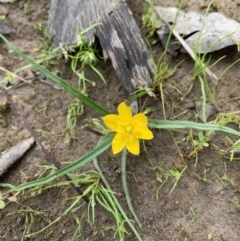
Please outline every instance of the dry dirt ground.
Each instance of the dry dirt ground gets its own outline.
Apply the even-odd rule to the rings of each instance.
[[[240,179],[240,167],[237,158],[231,161],[221,153],[220,149],[225,150],[230,146],[225,134],[216,133],[211,135],[208,147],[204,147],[194,155],[189,155],[193,149],[190,130],[171,132],[165,130],[154,132],[156,138],[147,144],[147,151],[138,157],[129,157],[127,165],[129,186],[133,204],[142,223],[142,228],[138,230],[145,241],[186,241],[204,241],[208,240],[221,241],[240,241],[239,195]],[[45,146],[62,165],[77,159],[93,148],[99,137],[93,133],[83,129],[87,117],[101,117],[86,107],[84,114],[78,118],[75,141],[66,142],[66,121],[67,107],[72,102],[73,97],[39,80],[43,77],[37,71],[30,70],[19,73],[24,78],[32,83],[14,83],[9,92]],[[82,221],[82,236],[74,237],[76,229],[75,219],[70,214],[48,229],[34,236],[27,238],[24,234],[36,232],[61,215],[69,204],[68,198],[75,195],[74,190],[55,187],[44,191],[39,195],[22,200],[23,194],[19,194],[19,203],[11,203],[0,211],[0,240],[6,241],[31,240],[39,241],[48,240],[58,241],[63,240],[115,240],[113,231],[107,231],[107,227],[114,226],[114,220],[100,207],[96,206],[96,221],[92,227],[84,217]],[[179,54],[175,56],[169,56],[169,66],[173,68],[178,65],[174,74],[165,81],[163,89],[167,119],[197,120],[193,103],[201,100],[201,89],[198,81],[193,81],[193,62],[187,54]],[[39,23],[46,25],[49,5],[49,0],[38,0],[23,1],[19,0],[13,3],[0,3],[0,15],[6,15],[6,23],[16,31],[9,36],[10,40],[26,54],[32,56],[38,55],[43,42],[36,27]],[[109,62],[100,62],[98,67],[106,79],[107,85],[103,84],[96,75],[89,73],[89,77],[96,81],[96,87],[89,88],[89,96],[110,110],[115,111],[118,104],[127,96]],[[33,180],[44,172],[39,166],[49,164],[40,149],[36,145],[0,179],[1,183],[11,183],[15,185],[28,180]],[[239,112],[240,70],[238,62],[222,78],[216,88],[216,103],[219,113]],[[20,119],[10,107],[8,110],[1,113],[0,132],[0,151],[4,151],[17,142],[30,136]],[[119,194],[119,198],[125,207],[121,186],[121,177],[118,171],[120,165],[119,156],[115,157],[109,151],[101,157],[101,166],[112,187]],[[0,41],[0,66],[12,72],[25,65],[24,61],[9,51],[4,43]],[[227,57],[211,69],[217,76],[227,67],[239,58],[236,48],[228,48],[212,54],[211,62],[223,56]],[[239,1],[218,0],[214,9],[240,22],[240,8]],[[71,83],[76,85],[76,80],[68,65],[61,59],[50,67],[63,78]],[[154,99],[147,97],[141,101],[142,107],[154,107],[153,117],[164,119],[161,98]],[[147,6],[143,0],[127,1],[138,24],[142,26],[141,18]],[[182,170],[187,167],[170,196],[175,179],[171,176],[159,191],[157,199],[156,193],[166,176],[165,170]],[[204,11],[209,1],[186,1],[185,10]],[[159,57],[163,49],[159,43],[153,46],[154,54]],[[158,4],[165,6],[176,6],[177,1],[159,1]],[[191,92],[181,100],[193,82],[194,86]],[[135,237],[130,232],[127,241],[136,241]],[[5,77],[6,72],[0,71],[1,78]],[[94,169],[90,164],[83,169]],[[28,1],[28,7],[24,11],[24,5]],[[230,127],[239,128],[235,123]],[[79,218],[84,213],[78,211]]]

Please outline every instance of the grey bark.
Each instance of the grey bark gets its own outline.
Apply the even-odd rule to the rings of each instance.
[[[139,29],[132,15],[125,2],[126,1],[114,0],[51,0],[51,7],[49,12],[48,27],[53,36],[53,41],[55,45],[64,44],[72,44],[76,43],[77,34],[81,31],[88,28],[97,22],[101,24],[85,33],[85,37],[89,44],[92,44],[96,38],[98,39],[104,52],[111,60],[113,66],[126,90],[130,93],[134,92],[137,86],[149,86],[152,78],[152,70],[150,53],[143,40]]]

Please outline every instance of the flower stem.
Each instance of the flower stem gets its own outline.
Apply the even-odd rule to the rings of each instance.
[[[128,188],[127,183],[126,167],[126,163],[127,151],[125,147],[122,152],[121,161],[121,170],[122,182],[123,188],[125,195],[126,199],[129,209],[131,212],[134,218],[140,227],[142,226],[136,214],[132,205],[132,204]]]

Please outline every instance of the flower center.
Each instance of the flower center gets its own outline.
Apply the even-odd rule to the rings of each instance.
[[[124,127],[125,131],[126,137],[130,142],[133,141],[134,137],[134,128],[130,125],[129,124]]]
[[[130,133],[132,132],[132,128],[129,124],[128,126],[126,126],[125,130]]]

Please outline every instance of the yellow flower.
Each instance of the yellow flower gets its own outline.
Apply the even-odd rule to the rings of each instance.
[[[126,147],[130,153],[135,154],[133,155],[138,155],[140,151],[139,143],[139,139],[149,140],[153,138],[153,133],[148,129],[147,124],[147,117],[143,113],[139,113],[134,116],[132,114],[131,107],[127,106],[125,102],[121,102],[118,107],[118,111],[119,115],[111,114],[104,116],[103,120],[106,126],[110,129],[116,132],[112,142],[112,150],[115,155],[120,152]]]

